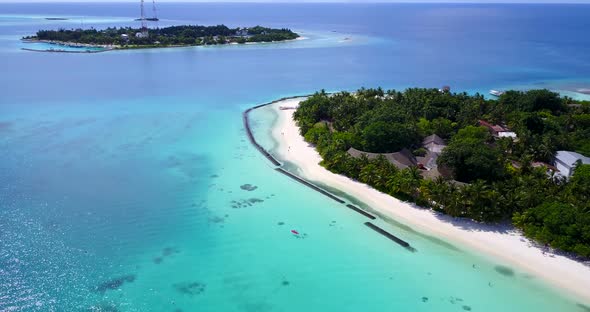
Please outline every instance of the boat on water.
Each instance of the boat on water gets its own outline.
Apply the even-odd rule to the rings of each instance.
[[[502,91],[494,90],[490,90],[490,92],[489,93],[494,96],[498,97],[504,94],[504,92]]]

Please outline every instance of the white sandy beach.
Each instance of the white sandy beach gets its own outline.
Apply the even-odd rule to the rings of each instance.
[[[356,198],[376,210],[421,232],[469,247],[506,263],[510,264],[544,280],[550,284],[563,289],[574,298],[590,301],[590,267],[562,256],[545,254],[540,248],[534,246],[517,230],[510,228],[499,231],[497,227],[480,224],[467,220],[458,220],[429,210],[416,208],[409,203],[403,202],[344,176],[335,174],[320,166],[321,156],[299,134],[298,128],[292,118],[294,110],[279,110],[279,106],[296,107],[302,98],[278,102],[272,105],[279,117],[273,129],[273,136],[278,143],[274,153],[278,158],[289,161],[297,166],[302,177],[312,181],[317,181],[338,189]]]

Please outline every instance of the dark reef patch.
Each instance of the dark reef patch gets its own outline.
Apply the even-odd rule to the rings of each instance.
[[[458,297],[450,297],[449,300],[450,303],[455,304],[459,302],[461,302],[464,300]]]
[[[203,208],[207,208],[206,205],[206,200],[202,200],[197,203],[198,202],[193,202],[191,205],[191,207]]]
[[[286,280],[283,280],[281,284],[283,285],[281,286],[289,286],[290,284],[290,282]]]
[[[257,189],[259,187],[249,184],[245,184],[240,186],[241,189],[247,191],[253,191]]]
[[[223,223],[225,220],[225,218],[217,216],[213,216],[209,218],[209,221],[213,223]]]
[[[112,279],[100,284],[96,287],[96,291],[104,294],[106,291],[110,290],[114,290],[118,289],[126,283],[131,283],[135,281],[137,275],[131,274],[127,275]]]
[[[156,264],[161,264],[165,259],[174,255],[180,252],[177,248],[173,247],[167,247],[163,248],[160,255],[153,258],[152,261]]]
[[[470,306],[464,305],[462,306],[463,310],[467,311],[471,311],[472,309]]]
[[[241,305],[240,304],[240,309],[246,312],[261,312],[272,311],[273,307],[273,306],[267,303],[263,302],[254,302],[250,303],[245,303]]]
[[[180,293],[186,295],[195,296],[201,294],[205,289],[206,285],[202,283],[198,282],[184,282],[186,283],[182,283],[174,284],[173,287]]]
[[[429,298],[427,297],[423,297],[421,298],[422,302],[426,303],[424,302],[428,302]]]
[[[499,273],[505,276],[512,277],[516,274],[514,272],[511,268],[499,265],[494,267],[494,270]]]
[[[173,247],[167,247],[162,250],[162,255],[165,257],[167,257],[180,252],[179,251],[179,250]]]
[[[87,309],[86,310],[86,311],[93,312],[118,312],[120,311],[114,303],[100,303],[96,305],[93,305]]]
[[[286,224],[283,222],[279,222],[276,224],[280,226]]]
[[[170,156],[164,161],[163,165],[167,168],[175,168],[181,166],[183,163],[178,157],[174,156]]]
[[[232,204],[231,207],[235,209],[250,207],[258,203],[260,203],[264,202],[264,200],[257,198],[251,198],[249,199],[242,200],[236,201],[238,200],[232,200],[231,203]]]

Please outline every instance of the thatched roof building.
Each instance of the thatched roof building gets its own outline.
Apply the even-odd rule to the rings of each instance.
[[[414,166],[417,166],[417,161],[412,152],[405,148],[398,152],[394,153],[371,153],[365,152],[355,149],[351,147],[347,152],[351,156],[356,158],[360,158],[364,155],[369,159],[373,159],[383,155],[388,161],[394,165],[399,169],[403,169]]]

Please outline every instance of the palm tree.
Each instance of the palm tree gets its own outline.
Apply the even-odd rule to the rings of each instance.
[[[449,188],[449,199],[444,207],[445,212],[450,215],[456,217],[460,217],[464,215],[466,210],[464,200],[463,201],[464,196],[461,190],[454,185]]]
[[[468,211],[470,216],[474,219],[481,221],[485,220],[485,211],[488,204],[487,200],[489,191],[489,187],[483,180],[478,180],[468,186],[464,187],[465,197],[469,205]]]
[[[411,197],[415,200],[417,199],[419,194],[418,189],[420,186],[422,178],[420,170],[414,166],[413,167],[405,168],[401,173],[401,192]]]
[[[370,163],[362,168],[360,173],[359,176],[359,181],[360,181],[366,184],[373,185],[376,177],[377,171],[377,167],[372,163]]]
[[[443,209],[449,201],[450,188],[446,181],[442,177],[438,177],[433,181],[426,181],[421,188],[421,193],[432,205],[433,203],[435,209],[439,210]]]
[[[398,171],[398,172],[388,177],[387,184],[386,182],[386,187],[389,191],[390,196],[391,195],[395,195],[400,193],[401,191],[401,182],[400,184],[401,178],[401,172]]]
[[[549,142],[544,142],[547,140],[542,140],[545,141],[537,146],[537,150],[535,151],[535,155],[537,159],[549,162],[553,160],[555,154]]]

